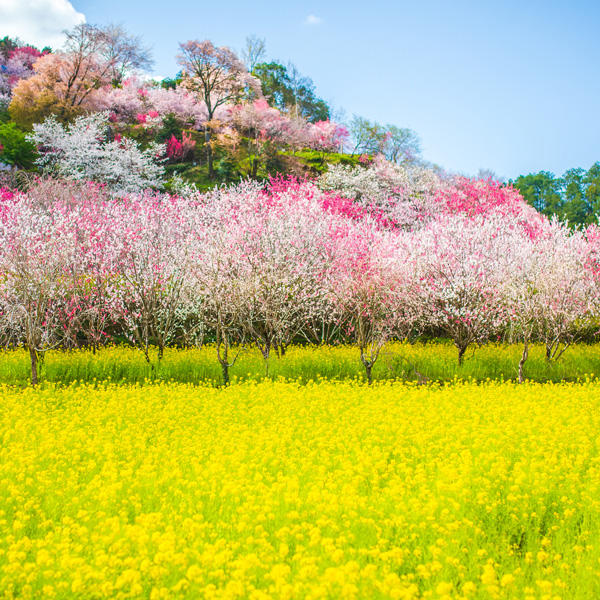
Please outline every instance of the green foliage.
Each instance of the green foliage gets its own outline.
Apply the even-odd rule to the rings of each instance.
[[[320,174],[326,172],[329,165],[335,165],[340,164],[350,166],[358,166],[360,156],[340,153],[330,153],[313,150],[305,150],[297,152],[293,155],[300,160],[308,170],[316,174]]]
[[[33,167],[37,154],[35,146],[27,140],[24,132],[20,130],[14,122],[6,122],[0,125],[0,161],[25,169],[30,169]]]
[[[179,71],[174,78],[165,78],[160,82],[160,86],[166,89],[175,89],[182,80],[182,75]]]
[[[9,53],[21,45],[19,40],[12,38],[8,36],[3,37],[5,38],[0,39],[0,56],[8,56]]]
[[[67,384],[110,380],[131,383],[143,383],[148,380],[190,383],[219,382],[221,375],[214,346],[208,345],[200,349],[166,348],[163,360],[148,364],[141,351],[125,346],[98,350],[94,355],[91,351],[52,351],[47,354],[43,366],[43,381]],[[386,345],[372,373],[377,381],[399,379],[418,382],[452,382],[458,379],[484,382],[490,379],[498,381],[514,380],[517,376],[517,367],[522,351],[521,345],[488,345],[468,352],[462,366],[457,366],[455,345],[446,340],[433,340],[426,343],[393,343]],[[272,357],[268,371],[273,380],[281,377],[306,383],[324,378],[335,380],[361,379],[364,373],[355,347],[341,345],[313,347],[291,346],[283,357]],[[526,368],[527,379],[541,382],[582,381],[589,377],[597,377],[600,360],[600,344],[579,344],[572,347],[557,361],[546,361],[544,345],[532,346]],[[28,355],[25,350],[0,351],[0,383],[27,385],[29,376]],[[265,362],[257,349],[245,348],[231,374],[239,379],[260,379],[265,373]]]
[[[563,187],[564,193],[563,212],[565,216],[570,222],[580,224],[586,223],[587,219],[588,208],[583,187],[583,182],[585,174],[585,170],[580,168],[568,170],[563,177]]]
[[[176,138],[181,139],[182,130],[183,130],[181,122],[176,117],[174,114],[167,114],[162,120],[162,125],[155,137],[155,141],[159,143],[165,143],[173,134]]]
[[[516,180],[511,182],[521,193],[526,202],[542,213],[547,215],[558,214],[562,213],[563,198],[562,193],[562,182],[549,172],[541,171],[541,172],[518,177]]]
[[[326,102],[316,96],[314,83],[310,78],[301,76],[293,65],[284,66],[276,62],[270,63],[261,63],[255,66],[252,74],[258,78],[261,82],[263,93],[271,105],[283,111],[299,115],[311,122],[315,122],[330,119],[330,109]]]
[[[213,188],[217,185],[236,182],[243,176],[239,164],[235,163],[226,153],[218,151],[214,162],[215,177],[209,177],[207,164],[197,164],[194,162],[188,162],[165,165],[165,171],[168,177],[172,177],[175,173],[179,176],[186,182],[195,184],[200,191],[206,191]],[[166,188],[168,192],[170,188],[168,184]]]
[[[543,171],[522,176],[511,182],[521,193],[526,201],[540,212],[549,217],[556,215],[563,220],[567,220],[572,225],[585,225],[596,222],[600,213],[600,162],[596,162],[587,172],[580,168],[569,169],[560,179],[550,172]]]

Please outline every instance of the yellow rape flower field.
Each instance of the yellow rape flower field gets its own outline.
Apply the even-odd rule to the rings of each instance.
[[[600,597],[600,383],[564,384],[457,383],[440,387],[381,382],[369,388],[354,382],[246,382],[225,389],[170,383],[145,385],[81,384],[60,388],[48,384],[40,389],[0,387],[0,598],[249,598],[253,600],[311,598],[458,598],[591,599]]]

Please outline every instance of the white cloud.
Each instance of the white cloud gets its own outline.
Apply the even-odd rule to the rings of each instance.
[[[304,22],[305,25],[309,25],[313,26],[318,25],[322,23],[322,19],[319,17],[312,14],[311,14],[306,17],[306,18]]]
[[[24,42],[32,44],[38,47],[50,46],[54,49],[60,48],[64,41],[63,30],[71,28],[77,24],[85,21],[85,16],[76,10],[68,0],[0,0],[0,37],[7,35],[11,37],[17,37]]]

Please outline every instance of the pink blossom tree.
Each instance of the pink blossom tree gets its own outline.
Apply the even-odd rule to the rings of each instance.
[[[37,59],[44,54],[32,46],[19,46],[7,52],[5,56],[0,55],[0,93],[10,98],[12,90],[21,79],[26,79],[30,77],[34,74],[33,65]]]
[[[125,198],[119,205],[120,217],[110,232],[111,238],[108,242],[116,257],[117,281],[115,287],[120,305],[119,318],[123,331],[143,352],[147,362],[151,363],[150,348],[153,343],[158,349],[158,361],[162,359],[166,346],[174,340],[178,330],[186,320],[188,305],[185,301],[189,279],[189,223],[186,217],[187,201],[176,197],[146,194],[136,197]]]
[[[327,292],[327,283],[331,266],[331,255],[327,242],[331,221],[323,213],[321,193],[309,184],[301,184],[292,181],[278,190],[276,186],[269,187],[266,194],[258,194],[254,196],[255,207],[243,221],[244,232],[242,250],[249,269],[245,280],[240,284],[244,291],[245,306],[243,327],[246,337],[258,347],[264,357],[267,373],[271,350],[283,355],[286,348],[300,333],[305,323],[315,318],[320,312],[322,302]]]
[[[437,199],[438,190],[444,183],[438,175],[429,169],[413,165],[402,165],[392,164],[381,157],[377,158],[365,166],[350,167],[341,165],[332,165],[319,180],[319,185],[323,190],[330,191],[353,201],[358,205],[371,210],[376,209],[391,223],[398,227],[410,230],[422,227],[440,213],[440,204]]]
[[[88,110],[95,110],[99,89],[123,78],[125,74],[137,69],[146,69],[151,63],[150,53],[142,45],[139,39],[128,34],[120,26],[99,26],[83,23],[66,32],[66,41],[62,51],[40,56],[33,65],[34,75],[20,80],[14,88],[10,109],[12,117],[22,125],[30,126],[53,114],[64,122]]]
[[[310,141],[310,146],[316,149],[327,151],[342,151],[343,147],[349,136],[348,130],[343,126],[329,120],[324,120],[308,125]]]
[[[72,240],[73,248],[69,263],[69,271],[65,275],[64,283],[69,283],[70,297],[67,313],[63,315],[64,339],[64,346],[79,346],[81,339],[94,350],[108,340],[107,329],[114,324],[118,296],[113,288],[115,277],[114,247],[108,245],[109,235],[120,218],[113,200],[100,185],[47,179],[40,179],[28,188],[27,197],[36,211],[45,211],[54,221],[54,236]],[[59,219],[54,218],[54,213],[58,213]]]
[[[406,336],[415,324],[414,314],[410,310],[407,302],[410,285],[409,271],[405,268],[407,259],[393,234],[379,229],[374,221],[366,219],[361,222],[347,222],[334,233],[336,245],[335,277],[332,281],[332,293],[342,319],[346,333],[358,347],[367,382],[372,384],[372,370],[385,343],[396,335]]]
[[[0,209],[0,236],[3,242],[0,252],[0,332],[7,341],[23,346],[29,351],[32,384],[37,386],[39,361],[45,352],[60,345],[68,339],[70,321],[74,318],[72,281],[82,275],[78,270],[76,237],[67,210],[56,211],[38,204],[24,194],[18,194],[8,200],[3,200]]]
[[[243,320],[243,295],[240,285],[247,271],[239,251],[242,231],[234,219],[228,227],[224,227],[223,219],[229,213],[224,191],[218,191],[210,194],[211,207],[207,204],[199,205],[194,215],[194,231],[190,250],[189,275],[190,287],[186,299],[191,312],[199,316],[198,332],[202,334],[204,327],[214,332],[217,359],[221,367],[223,385],[230,385],[230,370],[235,364],[242,346],[245,341],[241,324]],[[194,338],[202,344],[203,335]]]
[[[207,112],[207,122],[205,126],[205,138],[207,154],[209,177],[214,177],[212,148],[210,144],[211,138],[211,123],[215,118],[217,109],[226,103],[235,104],[248,94],[257,96],[261,96],[261,85],[258,79],[249,74],[241,60],[227,47],[216,47],[208,40],[201,41],[193,40],[181,44],[178,56],[178,61],[182,68],[183,81],[182,86],[194,93],[205,105]]]
[[[166,89],[151,82],[141,80],[135,77],[130,77],[122,82],[121,87],[105,86],[97,91],[95,102],[98,110],[105,110],[114,115],[114,120],[118,122],[136,122],[138,115],[148,115],[152,112],[156,112],[160,122],[168,115],[173,115],[182,125],[202,129],[207,120],[207,112],[205,104],[192,93],[181,86],[177,86],[173,89]],[[214,118],[226,119],[226,109],[218,111]]]
[[[444,333],[452,339],[458,351],[458,364],[462,365],[466,349],[473,344],[483,344],[493,336],[501,334],[506,317],[501,290],[513,260],[514,250],[525,236],[501,215],[489,215],[484,218],[445,215],[413,234],[412,239],[417,257],[417,270],[421,286],[421,302],[430,328]]]
[[[523,350],[518,369],[518,378],[521,383],[524,379],[524,367],[528,357],[531,343],[536,340],[545,344],[547,360],[558,359],[570,345],[597,325],[597,293],[593,276],[588,267],[587,239],[582,232],[569,230],[566,226],[555,220],[548,224],[534,238],[525,238],[515,251],[515,259],[504,292],[507,316],[506,320],[511,337],[523,343]]]

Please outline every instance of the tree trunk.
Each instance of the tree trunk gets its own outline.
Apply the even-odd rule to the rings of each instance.
[[[368,385],[372,385],[372,363],[364,363],[366,375],[366,377]]]
[[[29,347],[30,358],[31,364],[31,381],[33,386],[36,386],[38,383],[38,355],[36,350],[30,346]]]
[[[528,349],[529,339],[525,339],[524,346],[522,356],[519,362],[518,375],[518,379],[519,383],[524,383],[524,365],[528,358]]]
[[[149,364],[151,364],[151,360],[149,354],[149,347],[148,343],[144,343],[143,347],[142,348],[146,362]]]
[[[230,382],[229,373],[229,364],[226,362],[221,361],[222,376],[223,382],[223,386],[227,387],[228,386]]]
[[[464,360],[464,355],[467,349],[467,346],[457,346],[458,350],[458,365],[462,367]]]
[[[265,377],[268,378],[269,376],[269,362],[271,351],[271,344],[269,340],[265,341],[263,346],[257,339],[256,344],[260,351],[264,361],[265,365]]]
[[[208,175],[211,180],[214,176],[213,159],[212,147],[210,143],[211,135],[210,128],[207,126],[205,129],[205,143],[207,154]]]

